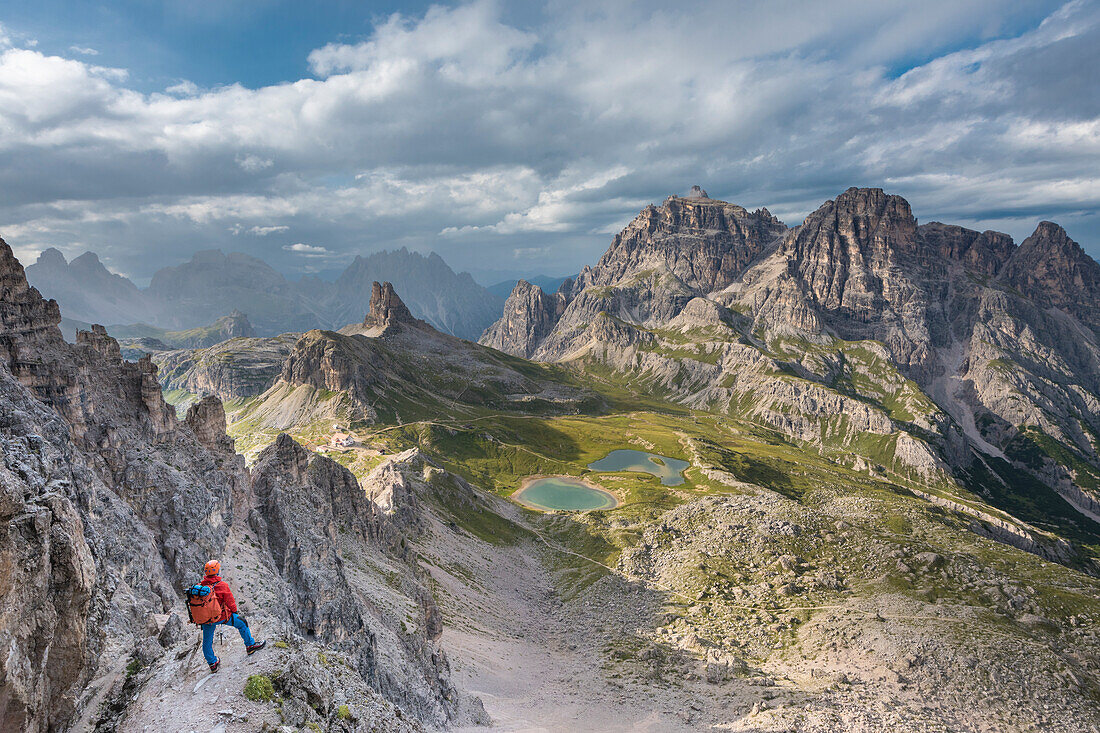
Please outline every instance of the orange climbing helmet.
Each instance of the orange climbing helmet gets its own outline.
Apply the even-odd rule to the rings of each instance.
[[[216,560],[209,560],[204,567],[204,573],[207,577],[219,575],[220,571],[220,562]]]

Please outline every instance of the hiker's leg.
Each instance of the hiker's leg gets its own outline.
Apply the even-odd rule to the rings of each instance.
[[[251,646],[256,643],[251,634],[250,629],[246,621],[237,614],[232,614],[226,623],[238,629],[246,646]]]
[[[216,624],[204,624],[201,626],[203,635],[202,648],[205,659],[208,664],[214,664],[217,660],[213,650],[213,642],[216,626]]]

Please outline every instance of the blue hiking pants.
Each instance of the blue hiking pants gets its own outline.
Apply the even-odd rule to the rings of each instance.
[[[218,659],[213,652],[213,641],[217,624],[204,624],[201,626],[203,634],[202,650],[208,664],[214,664]],[[226,620],[219,623],[237,628],[240,633],[245,645],[250,646],[256,643],[245,620],[235,613]]]

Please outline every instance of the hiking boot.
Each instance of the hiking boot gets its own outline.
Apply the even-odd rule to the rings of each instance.
[[[266,646],[266,640],[265,640],[246,647],[247,654],[250,655],[262,649]]]
[[[209,665],[211,673],[217,673],[220,666],[220,658],[213,663]]]

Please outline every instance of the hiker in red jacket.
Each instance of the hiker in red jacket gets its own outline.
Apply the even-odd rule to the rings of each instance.
[[[256,642],[252,636],[246,620],[238,614],[238,608],[233,594],[228,585],[220,576],[220,562],[211,559],[204,567],[204,577],[201,584],[212,589],[222,608],[222,617],[213,622],[201,625],[203,636],[203,654],[212,672],[217,672],[221,662],[213,650],[213,639],[217,624],[231,625],[239,631],[246,647],[247,654],[250,655],[266,646],[266,641]]]

